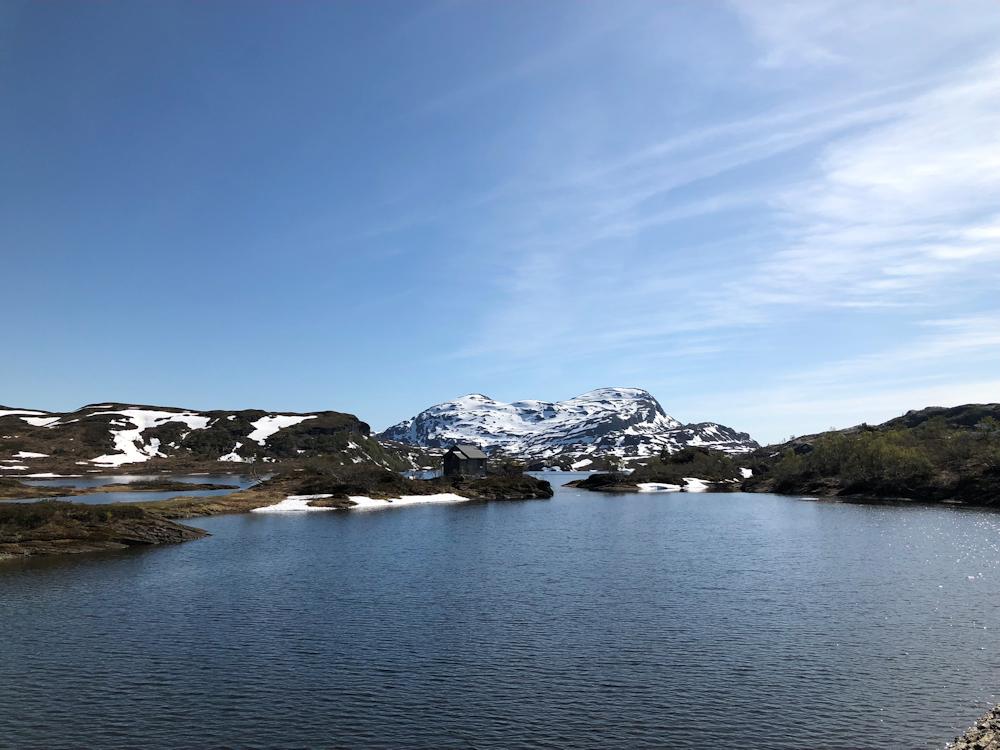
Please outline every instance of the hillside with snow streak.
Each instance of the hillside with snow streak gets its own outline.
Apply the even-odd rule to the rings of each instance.
[[[383,445],[371,436],[369,426],[352,415],[329,410],[304,414],[250,410],[228,411],[197,411],[176,408],[103,402],[65,413],[0,407],[0,476],[35,477],[58,474],[190,468],[207,464],[275,463],[321,457],[345,464],[370,463],[393,469],[413,468],[417,466],[406,453]]]
[[[533,400],[504,403],[480,394],[472,394],[428,408],[414,417],[392,426],[380,434],[381,438],[427,447],[445,447],[455,443],[472,443],[493,453],[540,460],[575,458],[576,468],[587,468],[592,458],[611,456],[623,459],[648,457],[666,451],[673,453],[687,446],[700,446],[732,453],[746,453],[758,447],[749,435],[713,422],[683,424],[666,413],[650,392],[635,388],[601,388],[564,401],[546,402]]]

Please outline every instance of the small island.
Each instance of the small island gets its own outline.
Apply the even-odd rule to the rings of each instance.
[[[63,554],[126,549],[130,547],[178,543],[208,536],[204,531],[176,523],[136,505],[124,504],[91,505],[57,501],[42,501],[28,504],[7,504],[0,507],[0,558],[50,554]]]
[[[317,463],[288,471],[243,490],[224,495],[179,497],[138,503],[86,504],[48,500],[32,503],[0,503],[0,558],[46,554],[75,553],[184,542],[208,536],[207,532],[175,522],[180,519],[253,511],[285,503],[290,497],[302,500],[295,509],[351,510],[366,500],[383,500],[390,506],[395,499],[448,496],[460,502],[547,499],[554,495],[550,483],[516,472],[453,476],[430,479],[411,479],[381,467],[368,465],[342,466]],[[39,497],[52,496],[52,488],[38,488],[11,479],[3,484],[10,497],[31,497],[26,491],[39,490]],[[199,485],[175,482],[168,487],[182,491],[234,488],[230,485]],[[59,487],[60,494],[87,494],[119,489],[119,485],[106,485],[70,493]],[[146,489],[162,490],[166,483],[148,482]],[[131,483],[120,488],[136,490]]]
[[[665,452],[656,457],[640,463],[630,472],[595,473],[584,479],[570,482],[566,485],[596,491],[613,493],[671,491],[735,491],[740,490],[745,473],[737,459],[725,453],[701,447],[687,447],[673,454]]]

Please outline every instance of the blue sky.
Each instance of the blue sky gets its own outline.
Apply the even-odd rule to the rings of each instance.
[[[502,399],[561,399],[606,384],[647,388],[681,421],[721,420],[764,440],[894,416],[911,407],[1000,400],[1000,4],[993,2],[493,2],[5,2],[0,9],[0,266],[5,311],[0,404],[60,410],[107,399],[205,408],[336,409],[354,412],[379,429],[436,402],[474,391]]]

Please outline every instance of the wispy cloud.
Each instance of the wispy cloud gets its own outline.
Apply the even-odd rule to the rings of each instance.
[[[1000,58],[965,71],[952,82],[911,100],[889,121],[832,142],[818,159],[814,176],[779,194],[773,202],[786,229],[787,244],[764,262],[754,278],[751,295],[757,302],[836,305],[894,305],[902,301],[920,303],[920,295],[961,281],[1000,261],[1000,242],[997,231],[1000,190]]]
[[[520,185],[517,196],[504,195],[502,252],[509,274],[500,284],[504,302],[488,314],[481,338],[463,349],[467,353],[503,352],[507,356],[534,356],[548,344],[515,334],[542,319],[569,351],[585,351],[614,339],[619,345],[659,342],[693,331],[766,323],[787,306],[871,308],[934,305],[928,294],[958,286],[972,274],[993,273],[1000,253],[996,232],[1000,189],[1000,65],[994,57],[941,71],[927,65],[913,76],[913,53],[903,76],[882,86],[705,126],[632,149],[549,170],[544,180]],[[841,21],[842,3],[754,5],[748,16],[766,48],[767,65],[772,68],[810,61],[816,65],[859,64],[858,49],[876,63],[874,44],[883,38],[882,26],[902,13],[851,2]],[[670,227],[734,212],[753,213],[757,225],[770,216],[770,236],[764,241],[749,235],[690,239]],[[950,44],[1000,20],[994,10],[988,22],[946,21]],[[729,252],[723,267],[711,247],[744,243],[745,250]],[[797,159],[772,171],[758,166],[794,153]],[[917,18],[923,29],[940,14]],[[705,249],[706,263],[691,261]],[[754,177],[730,177],[755,169]]]

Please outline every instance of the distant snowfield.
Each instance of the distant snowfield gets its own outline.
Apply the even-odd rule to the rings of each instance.
[[[68,435],[73,424],[85,421],[89,427],[101,428],[88,430],[84,439],[69,437],[70,442],[77,441],[69,447],[86,449],[86,445],[97,445],[82,456],[71,456],[86,459],[85,463],[99,470],[146,462],[152,459],[188,455],[194,450],[203,459],[204,448],[211,440],[192,441],[197,447],[185,449],[185,439],[194,432],[228,425],[218,431],[230,438],[233,447],[216,459],[224,463],[241,463],[253,461],[259,446],[266,447],[269,440],[282,430],[322,416],[326,412],[309,414],[256,413],[254,421],[237,423],[240,414],[215,411],[206,414],[190,410],[115,404],[87,405],[72,413],[54,413],[36,410],[5,408],[0,409],[0,418],[22,421],[35,428],[44,428],[59,436]],[[15,454],[12,449],[10,463],[33,459],[52,458],[47,454],[22,451]],[[355,464],[371,458],[363,448],[351,439],[349,446],[354,453],[350,458]],[[151,436],[165,425],[175,426],[166,442],[161,445],[161,436]],[[273,462],[274,456],[264,456],[258,460]],[[16,438],[14,434],[0,436],[4,440]],[[101,432],[110,439],[101,440]],[[101,449],[108,452],[95,456]]]
[[[379,437],[427,447],[446,447],[454,443],[468,443],[510,455],[538,460],[547,466],[555,464],[552,458],[571,458],[573,470],[591,465],[595,456],[612,455],[623,459],[655,456],[664,451],[675,452],[686,446],[701,446],[733,453],[746,453],[757,446],[747,435],[711,422],[683,424],[667,414],[649,392],[635,388],[600,388],[563,401],[551,402],[528,400],[506,403],[478,394],[471,394],[430,407],[411,418],[387,428]]]
[[[44,415],[45,412],[34,410],[10,409],[0,409],[0,417],[11,415]]]
[[[145,409],[123,409],[125,410],[91,412],[91,416],[108,415],[119,415],[126,418],[132,424],[118,423],[119,429],[111,431],[117,453],[107,454],[91,459],[92,463],[104,467],[116,467],[124,464],[144,462],[158,456],[162,457],[159,439],[153,438],[146,442],[143,438],[143,431],[172,422],[184,423],[190,431],[204,429],[211,423],[211,417],[191,412],[173,412]],[[282,429],[316,417],[316,415],[274,415],[263,417],[251,423],[254,429],[247,437],[263,446],[267,439]],[[247,460],[236,452],[243,444],[238,442],[231,452],[218,458],[223,462],[243,462]]]
[[[300,423],[306,420],[315,418],[315,415],[277,415],[273,416],[265,416],[251,423],[255,429],[248,435],[248,439],[256,441],[260,445],[264,445],[267,439],[284,427],[292,426]]]
[[[159,454],[160,441],[154,438],[146,446],[141,436],[144,430],[174,421],[185,423],[191,430],[204,429],[210,421],[209,417],[187,412],[173,412],[139,409],[126,409],[118,411],[93,412],[91,416],[108,415],[122,415],[132,422],[134,427],[111,431],[115,446],[120,453],[102,455],[90,460],[94,463],[109,467],[130,463],[145,462]]]

